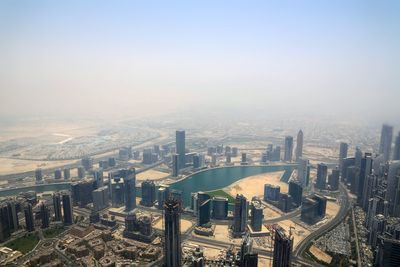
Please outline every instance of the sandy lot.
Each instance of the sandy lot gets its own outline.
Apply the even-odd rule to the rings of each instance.
[[[311,252],[313,256],[322,261],[328,264],[330,264],[332,260],[332,257],[317,247],[313,245],[310,248],[310,254]]]
[[[243,194],[247,199],[251,199],[254,196],[263,196],[264,192],[264,184],[268,183],[281,186],[281,192],[288,192],[288,186],[286,183],[279,181],[284,172],[280,171],[281,172],[275,172],[251,176],[240,180],[223,189],[232,196],[236,196],[236,194]]]
[[[273,209],[267,206],[268,207],[265,207],[263,211],[265,221],[266,220],[271,219],[282,216],[283,212],[278,211],[277,208]]]
[[[183,219],[181,219],[181,233],[183,233],[185,232],[193,225],[191,221]],[[164,229],[163,223],[163,219],[161,217],[158,221],[157,220],[153,226],[155,229],[162,230]]]
[[[158,180],[166,177],[170,175],[169,173],[159,171],[151,169],[144,172],[140,173],[136,176],[137,181],[138,180],[140,180],[142,181],[147,179],[152,180]]]
[[[327,203],[326,214],[329,219],[334,218],[336,216],[340,209],[340,207],[337,202],[327,201]]]
[[[241,245],[241,240],[243,239],[239,238],[232,239],[229,231],[228,225],[219,225],[217,224],[214,232],[214,236],[208,237],[200,236],[203,238],[207,238],[214,239],[220,241],[231,243],[237,245]],[[195,236],[197,235],[193,232],[192,235]]]
[[[16,159],[0,158],[0,175],[3,175],[17,173],[30,171],[34,171],[36,168],[40,168],[44,169],[53,168],[60,166],[62,166],[76,162],[76,160],[51,161],[38,161],[24,160]]]
[[[308,235],[310,234],[310,231],[301,226],[302,225],[297,224],[291,220],[285,220],[278,223],[278,225],[282,227],[282,228],[286,230],[286,233],[288,236],[289,232],[289,228],[292,227],[294,227],[294,229],[292,228],[292,234],[294,238],[294,247],[296,247],[298,243],[302,240]]]

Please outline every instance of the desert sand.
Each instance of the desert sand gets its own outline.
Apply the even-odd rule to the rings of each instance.
[[[181,233],[184,233],[193,225],[191,221],[183,219],[181,219]],[[164,229],[163,220],[161,217],[158,221],[157,220],[153,226],[155,229],[162,230]]]
[[[166,177],[170,175],[169,173],[159,171],[152,169],[142,172],[137,175],[136,174],[136,179],[142,181],[147,179],[152,180],[158,180]]]
[[[281,172],[275,172],[255,175],[240,180],[230,185],[223,190],[233,196],[236,196],[236,194],[243,194],[247,199],[251,199],[252,197],[257,196],[261,197],[264,193],[264,184],[270,183],[268,184],[279,185],[281,188],[281,192],[288,192],[288,185],[280,180],[284,172],[280,171]]]

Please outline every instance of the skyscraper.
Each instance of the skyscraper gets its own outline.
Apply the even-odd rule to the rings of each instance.
[[[206,224],[210,222],[211,206],[211,199],[204,200],[201,203],[199,198],[198,207],[198,225],[201,226]]]
[[[291,136],[286,136],[285,139],[285,146],[284,161],[292,161],[293,147],[293,137]]]
[[[262,222],[264,217],[263,214],[263,209],[261,204],[257,201],[253,201],[251,207],[251,227],[253,231],[261,231],[262,229]]]
[[[236,197],[235,202],[234,212],[233,225],[233,235],[236,236],[242,236],[246,229],[247,219],[248,218],[247,201],[246,197],[243,196],[238,194]]]
[[[331,174],[329,175],[328,179],[328,183],[330,187],[330,190],[335,191],[337,191],[339,187],[339,170],[337,169],[333,169]]]
[[[343,161],[346,157],[347,159],[348,149],[348,144],[344,142],[342,142],[340,143],[339,160],[339,169],[342,176],[345,171],[344,169],[343,171]]]
[[[296,157],[296,161],[297,161],[302,157],[303,153],[303,131],[301,130],[300,129],[297,135],[296,146],[296,151],[295,155]]]
[[[258,265],[258,254],[254,253],[253,252],[253,241],[248,233],[243,238],[241,245],[239,262],[238,265],[240,267],[257,267]]]
[[[43,179],[43,173],[41,168],[39,168],[35,170],[35,178],[36,182],[41,182]]]
[[[303,187],[307,187],[309,184],[309,175],[310,171],[309,160],[307,159],[302,158],[298,159],[298,167],[297,171],[298,175],[298,180],[301,184]]]
[[[164,247],[165,267],[180,267],[182,263],[181,262],[181,253],[182,255],[181,247],[180,224],[180,214],[181,210],[180,203],[176,200],[169,198],[164,203],[164,222],[165,226],[164,239]]]
[[[40,213],[41,221],[42,223],[41,228],[48,228],[50,223],[50,217],[49,210],[45,203],[42,203],[40,206]]]
[[[62,220],[61,205],[61,195],[57,192],[53,194],[53,201],[54,215],[55,221],[60,221]]]
[[[393,157],[393,160],[400,160],[400,132],[399,132],[395,140],[395,145]]]
[[[290,267],[291,265],[291,257],[293,245],[293,238],[291,237],[286,236],[283,229],[277,229],[275,232],[274,248],[273,259],[273,267]]]
[[[389,211],[390,209],[390,213],[392,216],[394,211],[395,205],[395,201],[396,195],[399,195],[399,183],[400,165],[400,161],[393,161],[389,163],[389,167],[387,177],[387,186],[386,199],[389,203],[390,206]]]
[[[323,163],[319,163],[317,166],[317,173],[316,188],[323,190],[324,190],[326,186],[327,170],[328,170],[327,165]]]
[[[185,150],[185,131],[183,130],[177,130],[176,133],[176,152],[178,155],[178,169],[182,169],[185,168],[186,163],[185,156],[186,151]]]
[[[214,219],[226,219],[228,214],[228,199],[224,197],[220,197],[216,196],[217,197],[213,197],[212,202],[212,215]]]
[[[384,155],[385,162],[386,160],[387,162],[390,158],[392,142],[393,134],[393,126],[392,126],[385,124],[382,126],[380,142],[379,153]]]
[[[6,240],[11,236],[11,232],[10,225],[11,219],[9,215],[9,211],[7,206],[5,203],[1,203],[3,204],[0,204],[0,242],[2,242]]]
[[[153,206],[156,199],[156,189],[155,184],[153,181],[147,180],[143,182],[142,183],[141,189],[142,193],[142,196],[141,205],[150,207]]]
[[[172,177],[177,177],[179,173],[179,155],[177,154],[173,154],[172,157]]]
[[[26,229],[29,233],[30,232],[34,231],[35,228],[34,223],[34,218],[33,214],[32,205],[29,203],[28,202],[24,208],[25,220],[26,225]]]
[[[133,168],[129,169],[123,169],[119,171],[119,175],[124,178],[124,195],[125,209],[126,211],[130,211],[135,208],[136,208],[136,175],[135,170],[136,169]]]
[[[63,212],[63,216],[64,224],[68,225],[73,224],[73,205],[71,195],[69,192],[65,191],[66,192],[62,192],[62,200]]]
[[[302,201],[303,188],[302,187],[299,183],[292,181],[290,181],[289,184],[289,190],[288,192],[289,194],[292,198],[292,200],[296,207],[300,206]]]

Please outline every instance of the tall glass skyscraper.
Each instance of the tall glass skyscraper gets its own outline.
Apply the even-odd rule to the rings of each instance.
[[[181,248],[180,225],[180,214],[181,210],[179,201],[171,198],[164,202],[164,214],[165,234],[164,232],[165,242],[164,246],[165,266],[168,267],[180,267],[182,263],[181,264],[182,253]]]
[[[176,133],[176,152],[178,155],[178,167],[179,169],[183,169],[184,168],[186,164],[185,155],[185,131],[181,130],[177,130]]]

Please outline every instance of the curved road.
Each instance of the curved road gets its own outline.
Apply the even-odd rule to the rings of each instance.
[[[349,209],[350,209],[350,205],[349,196],[347,191],[343,184],[340,184],[340,191],[342,195],[342,200],[341,207],[338,214],[329,222],[313,232],[300,242],[296,248],[293,253],[293,259],[296,260],[310,262],[302,257],[303,252],[307,249],[308,245],[315,239],[327,232],[335,228],[339,223],[343,221],[343,220],[347,214]]]

